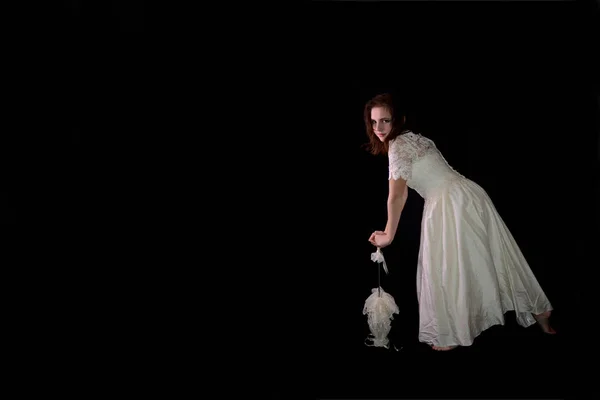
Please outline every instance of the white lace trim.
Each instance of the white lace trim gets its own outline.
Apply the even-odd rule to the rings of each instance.
[[[417,161],[436,147],[433,141],[418,134],[409,131],[391,140],[388,153],[389,165],[389,175],[388,179],[396,179],[401,178],[407,181],[412,177],[412,164]]]

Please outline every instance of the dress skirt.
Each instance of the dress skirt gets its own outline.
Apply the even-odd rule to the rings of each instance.
[[[461,176],[450,181],[434,193],[429,193],[425,199],[417,273],[417,291],[419,306],[419,341],[435,346],[469,346],[480,333],[491,326],[504,323],[504,313],[515,310],[519,326],[528,327],[536,322],[532,314],[539,314],[553,309],[513,237],[484,189],[472,181]]]

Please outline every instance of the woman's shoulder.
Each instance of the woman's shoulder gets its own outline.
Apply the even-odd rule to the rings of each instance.
[[[411,130],[405,130],[398,134],[395,138],[390,141],[392,142],[396,142],[394,141],[400,142],[409,141],[413,139],[415,139],[421,136],[420,134],[416,133]]]
[[[391,139],[390,143],[395,143],[395,147],[399,146],[403,148],[413,148],[417,149],[426,148],[430,148],[435,147],[434,141],[420,133],[415,132],[411,130],[407,130],[402,132],[392,140]]]
[[[401,138],[405,138],[409,140],[418,140],[431,141],[431,139],[420,132],[416,132],[411,130],[406,130],[408,131],[404,131],[398,135],[398,138],[403,137]]]

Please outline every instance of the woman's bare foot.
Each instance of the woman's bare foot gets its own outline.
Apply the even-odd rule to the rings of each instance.
[[[431,345],[432,349],[439,351],[446,351],[451,350],[459,346],[449,346],[445,347],[439,346],[432,346]]]
[[[551,327],[549,322],[549,318],[551,314],[551,311],[547,311],[543,313],[538,315],[534,315],[534,317],[540,326],[543,331],[548,334],[556,334],[556,331]]]

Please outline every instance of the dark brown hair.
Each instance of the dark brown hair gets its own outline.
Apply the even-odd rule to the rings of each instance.
[[[365,104],[364,111],[364,120],[369,141],[365,146],[372,155],[387,154],[388,151],[389,141],[395,138],[404,131],[407,130],[409,120],[407,116],[407,108],[389,93],[384,93],[376,96],[371,99]],[[388,109],[392,117],[392,129],[390,133],[383,142],[375,135],[372,124],[371,111],[373,107],[384,107]],[[406,117],[406,121],[403,123],[403,117]]]

